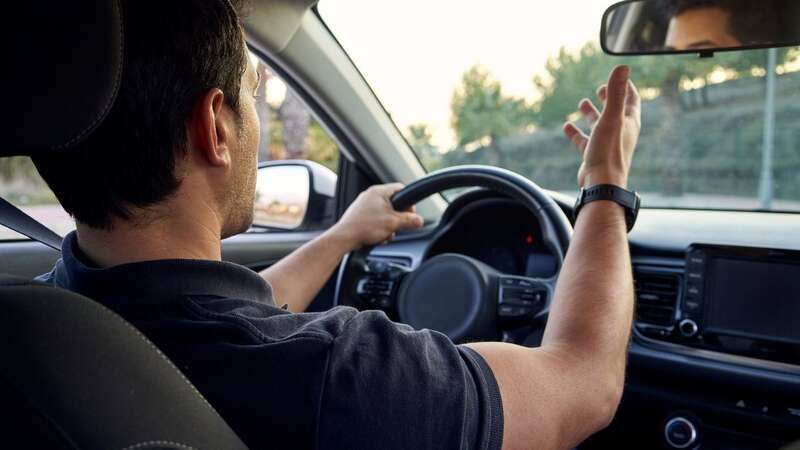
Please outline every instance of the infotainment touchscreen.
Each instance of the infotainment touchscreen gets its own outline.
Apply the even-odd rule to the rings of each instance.
[[[705,324],[705,331],[709,333],[736,336],[780,342],[800,344],[800,264],[790,262],[733,258],[713,253],[708,255],[706,263]]]

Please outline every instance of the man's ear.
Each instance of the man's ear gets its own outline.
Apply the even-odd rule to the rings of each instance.
[[[215,88],[206,92],[197,103],[188,124],[189,148],[197,151],[199,156],[206,160],[210,165],[219,167],[231,165],[231,140],[235,134],[235,122],[231,110],[224,104],[224,93],[219,89]]]

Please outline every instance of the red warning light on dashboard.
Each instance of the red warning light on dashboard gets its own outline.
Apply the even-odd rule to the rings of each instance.
[[[528,245],[532,245],[534,242],[534,238],[532,234],[528,234],[526,238],[526,242]]]

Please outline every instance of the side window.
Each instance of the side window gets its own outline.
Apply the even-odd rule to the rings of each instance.
[[[259,162],[287,160],[309,160],[320,164],[334,173],[337,171],[339,154],[338,146],[316,119],[301,99],[287,84],[256,56],[251,54],[252,60],[262,79],[256,101],[261,127]],[[61,235],[65,235],[75,228],[74,221],[61,207],[52,192],[41,178],[30,159],[26,157],[0,158],[0,197],[4,198]],[[279,198],[270,200],[269,212],[280,223],[292,224],[297,218],[298,211],[305,212],[305,204],[300,210],[293,204],[288,205]],[[298,181],[292,177],[276,177],[275,181],[285,180],[282,185],[273,187],[296,197]],[[25,239],[25,237],[0,225],[0,241]]]
[[[29,215],[46,225],[60,235],[65,235],[75,228],[74,220],[63,210],[52,192],[41,178],[31,160],[26,157],[13,157],[11,158],[0,158],[0,196],[21,209]],[[26,239],[25,237],[3,226],[0,226],[0,241]]]
[[[259,58],[251,53],[251,58],[261,81],[256,96],[256,106],[259,117],[261,130],[258,163],[274,162],[274,166],[260,169],[258,179],[254,208],[254,231],[286,231],[300,229],[319,229],[327,227],[331,223],[339,157],[339,147],[316,119],[299,95]],[[322,165],[311,168],[293,165],[282,165],[281,161],[306,160]],[[313,170],[313,189],[309,170]]]
[[[291,89],[281,78],[256,56],[251,54],[251,58],[262,79],[257,94],[257,108],[261,125],[261,135],[259,151],[259,162],[282,160],[309,160],[320,164],[335,172],[337,171],[339,152],[337,145],[315,118],[298,94]]]

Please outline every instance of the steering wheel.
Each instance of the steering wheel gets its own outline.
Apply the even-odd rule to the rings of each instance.
[[[561,209],[546,192],[532,181],[511,171],[491,166],[461,166],[433,172],[397,192],[392,200],[393,207],[400,212],[434,194],[456,188],[482,187],[505,195],[525,206],[538,219],[544,244],[556,259],[558,269],[555,275],[547,279],[522,277],[504,274],[477,260],[460,254],[443,254],[425,260],[413,271],[392,263],[368,260],[371,247],[362,248],[350,253],[343,263],[338,298],[363,298],[375,286],[394,298],[382,297],[395,305],[399,321],[418,329],[428,328],[445,333],[455,342],[498,339],[501,328],[546,320],[553,297],[558,274],[563,263],[572,233],[572,226]]]

